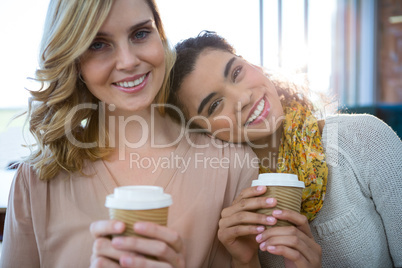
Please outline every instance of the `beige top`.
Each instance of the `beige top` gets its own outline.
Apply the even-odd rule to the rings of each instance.
[[[89,230],[90,222],[108,218],[108,212],[104,205],[106,196],[112,193],[115,187],[130,184],[130,180],[115,180],[108,171],[102,160],[86,164],[84,172],[91,175],[87,177],[75,174],[70,178],[64,171],[48,183],[40,181],[28,164],[21,165],[12,184],[5,225],[2,257],[0,261],[0,267],[89,267],[93,241]],[[197,144],[207,144],[208,148],[195,148],[184,138],[172,154],[170,159],[163,159],[165,170],[155,183],[173,196],[173,204],[169,210],[168,226],[179,232],[184,242],[187,254],[186,259],[187,267],[230,267],[230,257],[216,237],[221,210],[229,205],[242,189],[251,185],[251,181],[257,177],[258,169],[255,163],[251,166],[245,162],[256,157],[249,148],[226,144],[224,148],[217,148],[206,135],[192,134],[190,140]],[[224,146],[220,141],[213,141],[216,145]]]

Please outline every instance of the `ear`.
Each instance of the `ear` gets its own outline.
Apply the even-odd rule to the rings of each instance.
[[[78,73],[78,77],[85,85],[86,83],[83,77],[82,78],[82,73],[80,72]]]

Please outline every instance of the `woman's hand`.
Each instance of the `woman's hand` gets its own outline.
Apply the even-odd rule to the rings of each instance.
[[[271,198],[263,197],[257,197],[265,193],[267,187],[263,186],[256,186],[244,189],[230,207],[224,209],[221,214],[221,219],[219,222],[218,238],[232,256],[234,266],[244,266],[257,267],[259,266],[258,255],[258,244],[255,239],[256,235],[264,232],[266,225],[272,225],[276,223],[276,219],[273,217],[268,217],[262,214],[255,213],[255,209],[275,207],[276,203],[276,200]]]
[[[256,237],[256,241],[260,244],[259,248],[263,251],[267,251],[273,254],[285,257],[285,263],[286,267],[296,267],[300,268],[304,267],[308,268],[313,267],[321,267],[321,261],[322,253],[320,245],[317,244],[314,239],[309,226],[307,218],[305,216],[293,211],[283,210],[285,211],[275,210],[272,215],[277,219],[286,220],[294,224],[296,226],[277,227],[273,227],[260,234]]]
[[[182,241],[178,233],[166,227],[149,222],[137,222],[134,226],[134,232],[145,237],[123,236],[117,236],[111,239],[106,236],[122,234],[125,227],[123,223],[112,220],[96,221],[91,224],[90,230],[95,239],[91,260],[91,267],[179,267],[177,268],[185,267],[184,248]]]

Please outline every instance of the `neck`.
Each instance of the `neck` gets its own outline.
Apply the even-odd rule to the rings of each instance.
[[[276,169],[279,150],[281,143],[281,139],[283,131],[283,122],[278,127],[274,133],[259,140],[253,142],[255,146],[251,147],[256,154],[259,159],[261,164],[267,167],[272,171],[275,172]]]
[[[180,134],[180,126],[167,116],[162,116],[156,108],[153,112],[150,108],[136,113],[130,112],[132,113],[111,112],[107,113],[105,120],[106,129],[108,130],[109,136],[110,146],[115,148],[120,152],[124,151],[126,153],[144,151],[151,153],[153,149],[160,148],[175,147],[177,138]]]

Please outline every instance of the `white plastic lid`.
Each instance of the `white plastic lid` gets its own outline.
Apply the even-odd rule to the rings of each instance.
[[[304,182],[298,180],[298,179],[297,175],[293,174],[279,173],[262,173],[264,174],[259,174],[258,180],[253,180],[252,182],[252,186],[283,186],[294,187],[305,188],[304,183]]]
[[[114,194],[108,195],[106,198],[105,206],[109,208],[119,209],[134,210],[141,210],[154,209],[166,207],[170,206],[172,203],[172,199],[170,194],[164,193],[162,187],[154,186],[122,186],[114,189]]]

